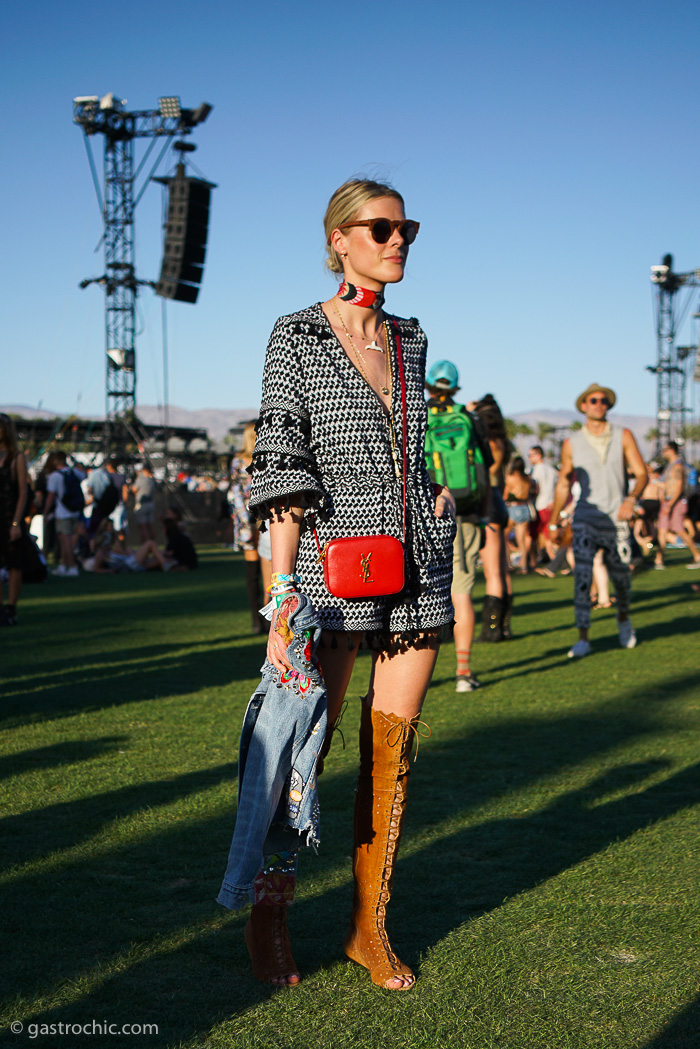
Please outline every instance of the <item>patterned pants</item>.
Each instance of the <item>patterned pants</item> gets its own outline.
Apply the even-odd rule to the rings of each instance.
[[[593,573],[593,559],[599,547],[604,550],[603,558],[616,592],[618,613],[627,613],[630,605],[631,582],[630,563],[631,558],[630,535],[628,522],[617,522],[602,526],[594,522],[574,522],[572,548],[575,560],[574,583],[574,605],[576,625],[578,629],[587,629],[590,624],[590,591]]]

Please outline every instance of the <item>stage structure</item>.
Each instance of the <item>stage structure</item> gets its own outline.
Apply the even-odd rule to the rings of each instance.
[[[73,100],[73,120],[82,127],[99,206],[103,217],[105,271],[102,276],[81,281],[81,288],[97,282],[105,288],[106,408],[105,454],[123,444],[125,439],[123,420],[134,421],[137,371],[135,339],[136,325],[136,298],[142,286],[157,287],[153,281],[138,279],[134,254],[134,211],[170,145],[180,148],[181,155],[194,149],[193,144],[173,141],[176,137],[187,136],[208,117],[212,107],[204,102],[195,110],[182,108],[178,97],[160,97],[158,110],[126,111],[124,102],[111,93],[103,96],[80,96]],[[89,140],[98,133],[104,137],[104,188],[101,187]],[[163,145],[137,193],[135,184],[159,140]],[[151,140],[134,173],[134,142],[137,138]],[[160,281],[157,292],[170,298],[180,298]]]
[[[691,409],[686,406],[686,393],[689,379],[692,374],[696,356],[700,359],[700,352],[694,347],[680,347],[676,345],[676,334],[686,318],[696,288],[700,287],[700,269],[684,273],[674,273],[673,268],[673,256],[668,254],[663,257],[661,265],[651,267],[651,281],[656,287],[655,316],[657,339],[657,364],[652,366],[647,366],[647,370],[657,376],[657,428],[656,453],[658,454],[668,441],[682,439],[682,427],[688,422]]]

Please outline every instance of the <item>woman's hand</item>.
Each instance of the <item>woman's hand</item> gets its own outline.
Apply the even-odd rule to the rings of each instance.
[[[267,654],[268,661],[280,672],[292,668],[286,656],[287,647],[291,642],[293,634],[288,625],[288,615],[295,610],[298,604],[298,599],[294,593],[290,593],[273,613],[268,639]]]
[[[435,509],[435,517],[441,517],[448,516],[454,518],[456,515],[456,506],[454,498],[448,488],[443,487],[440,492],[436,494]]]

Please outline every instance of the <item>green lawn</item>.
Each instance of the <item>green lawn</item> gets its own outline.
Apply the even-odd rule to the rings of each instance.
[[[235,814],[237,742],[241,719],[264,655],[262,642],[248,635],[242,560],[228,551],[209,549],[197,574],[85,577],[25,588],[18,627],[1,631],[0,778],[2,782],[2,1010],[0,1045],[313,1048],[376,1047],[500,1049],[696,1049],[700,1043],[700,853],[697,822],[700,802],[699,595],[691,593],[685,554],[674,554],[666,573],[642,572],[635,579],[636,651],[619,649],[613,612],[593,613],[594,655],[575,665],[565,655],[574,638],[570,579],[515,578],[514,641],[475,647],[473,664],[486,686],[477,694],[454,695],[454,647],[444,645],[423,714],[434,734],[420,745],[389,923],[395,945],[420,978],[413,992],[393,994],[373,987],[365,971],[344,960],[341,948],[351,901],[351,818],[357,755],[358,702],[367,681],[368,656],[359,657],[344,726],[347,750],[335,745],[320,784],[323,826],[320,856],[303,855],[298,900],[290,916],[295,954],[306,980],[297,988],[275,992],[253,980],[241,934],[246,914],[232,915],[214,903],[225,865]],[[32,1035],[45,1024],[158,1024],[158,1035]],[[9,1033],[11,1021],[24,1023],[23,1034]]]

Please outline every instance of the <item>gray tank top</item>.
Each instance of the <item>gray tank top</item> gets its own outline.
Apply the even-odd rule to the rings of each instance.
[[[622,442],[623,428],[611,425],[611,439],[605,462],[602,461],[598,452],[587,440],[582,430],[571,435],[570,442],[576,476],[581,486],[581,495],[575,509],[574,520],[587,521],[600,520],[602,514],[614,520],[627,492],[627,487]]]

